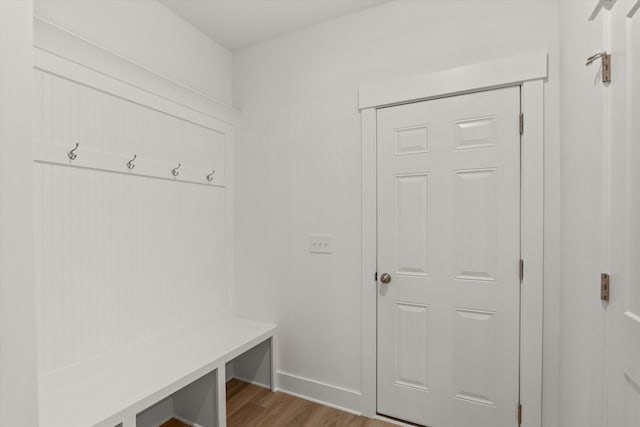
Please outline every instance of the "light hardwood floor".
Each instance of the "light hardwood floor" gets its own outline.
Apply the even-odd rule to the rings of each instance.
[[[267,389],[233,379],[227,383],[227,427],[327,427],[331,426],[340,427],[396,427],[391,424],[376,420],[354,415],[278,392],[273,393]],[[160,427],[189,427],[175,420],[171,420]]]

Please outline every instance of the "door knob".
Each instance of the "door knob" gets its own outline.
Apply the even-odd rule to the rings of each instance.
[[[391,276],[387,273],[383,273],[380,277],[380,279],[381,283],[386,284],[388,284],[391,280]]]

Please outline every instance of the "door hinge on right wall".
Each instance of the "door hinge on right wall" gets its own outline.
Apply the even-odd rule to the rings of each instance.
[[[610,293],[610,275],[606,273],[601,273],[601,300],[604,301],[608,302],[609,301]]]
[[[519,131],[520,135],[523,135],[524,131],[524,113],[520,113],[519,120]]]
[[[588,66],[593,63],[596,59],[601,58],[601,74],[603,83],[611,83],[611,54],[609,54],[605,51],[594,54],[586,59],[586,65]]]
[[[518,425],[520,426],[522,423],[522,405],[520,402],[518,405]]]

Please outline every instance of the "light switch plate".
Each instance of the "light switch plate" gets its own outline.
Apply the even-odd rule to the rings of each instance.
[[[309,253],[332,254],[332,235],[319,235],[313,234],[309,236]]]

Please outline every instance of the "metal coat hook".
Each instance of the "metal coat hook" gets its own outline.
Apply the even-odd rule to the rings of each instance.
[[[604,56],[605,55],[607,55],[606,52],[600,52],[591,56],[586,59],[586,64],[587,66],[594,62],[597,59]]]
[[[606,10],[610,11],[613,7],[617,0],[599,0],[590,16],[589,15],[588,21],[594,21],[600,12],[603,8]]]
[[[127,168],[130,170],[131,170],[135,168],[135,164],[132,163],[136,160],[137,156],[137,154],[134,154],[133,158],[126,163]]]
[[[75,152],[78,148],[79,147],[79,143],[76,143],[74,148],[67,153],[68,156],[70,160],[74,160],[77,158],[77,154],[75,154]]]
[[[626,16],[629,18],[633,18],[633,17],[640,8],[640,0],[638,0],[632,7]]]
[[[173,169],[172,170],[171,172],[174,177],[176,177],[178,176],[180,172],[177,170],[181,167],[181,163],[178,163],[177,167]]]
[[[215,168],[211,173],[206,176],[206,178],[208,182],[212,182],[213,180],[213,176],[215,173]]]
[[[604,51],[595,54],[586,59],[586,66],[590,65],[599,58],[601,58],[602,64],[602,69],[601,73],[602,75],[602,82],[607,83],[611,82],[611,55]]]

